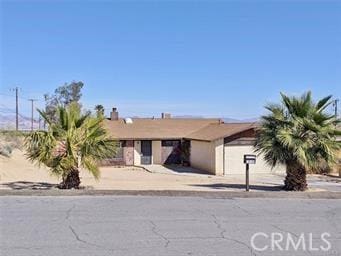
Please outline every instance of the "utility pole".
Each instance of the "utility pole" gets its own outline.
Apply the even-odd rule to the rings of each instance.
[[[31,131],[33,131],[34,119],[34,101],[38,101],[35,99],[29,99],[30,102],[31,100]]]
[[[15,95],[16,99],[16,131],[18,131],[19,127],[19,112],[18,107],[19,109],[18,104],[18,97],[19,99],[18,94],[19,88],[17,87],[14,88],[10,90],[13,91],[15,91],[16,97]]]

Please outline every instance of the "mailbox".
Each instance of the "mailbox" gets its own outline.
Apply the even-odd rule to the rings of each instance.
[[[256,155],[247,154],[245,155],[244,156],[244,164],[256,164]]]
[[[246,166],[246,191],[249,191],[249,164],[256,164],[256,155],[249,154],[245,154],[244,157],[244,163]]]

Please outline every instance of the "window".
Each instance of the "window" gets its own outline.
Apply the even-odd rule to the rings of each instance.
[[[124,153],[125,141],[119,141],[118,146],[116,150],[116,152],[114,156],[112,157],[115,159],[123,159],[124,157]]]

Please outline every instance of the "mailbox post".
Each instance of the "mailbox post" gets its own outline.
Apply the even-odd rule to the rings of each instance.
[[[256,162],[256,155],[246,154],[244,156],[244,164],[246,164],[246,191],[249,191],[249,164],[255,164]]]

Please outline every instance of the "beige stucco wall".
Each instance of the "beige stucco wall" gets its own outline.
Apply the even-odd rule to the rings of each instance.
[[[134,141],[134,165],[140,165],[141,163],[141,141]]]
[[[212,174],[219,175],[223,175],[224,165],[223,159],[224,149],[223,139],[221,139],[211,142],[199,141],[191,140],[191,149],[190,158],[191,166],[198,169],[205,171]]]
[[[162,164],[161,149],[161,141],[152,141],[152,164]]]
[[[254,147],[250,145],[230,145],[225,147],[225,175],[232,174],[245,174],[245,165],[243,162],[243,158],[244,154],[256,154],[254,151]],[[276,167],[272,169],[263,159],[262,155],[256,157],[256,164],[250,166],[250,173],[281,173],[285,172],[285,166],[281,165]]]
[[[253,145],[234,145],[224,146],[224,139],[220,139],[212,142],[197,141],[193,140],[191,142],[191,152],[190,157],[191,165],[195,168],[206,171],[212,174],[218,175],[239,174],[245,174],[245,165],[243,162],[243,158],[244,154],[255,154]],[[277,166],[273,169],[266,163],[261,155],[257,156],[257,160],[255,165],[250,165],[250,173],[281,173],[285,172],[285,166],[281,165]]]
[[[215,143],[213,142],[208,142],[191,140],[191,144],[190,161],[192,166],[195,168],[206,171],[210,173],[215,174]]]
[[[219,139],[215,141],[214,140],[215,154],[215,159],[214,157],[215,163],[215,175],[224,175],[224,139]]]

